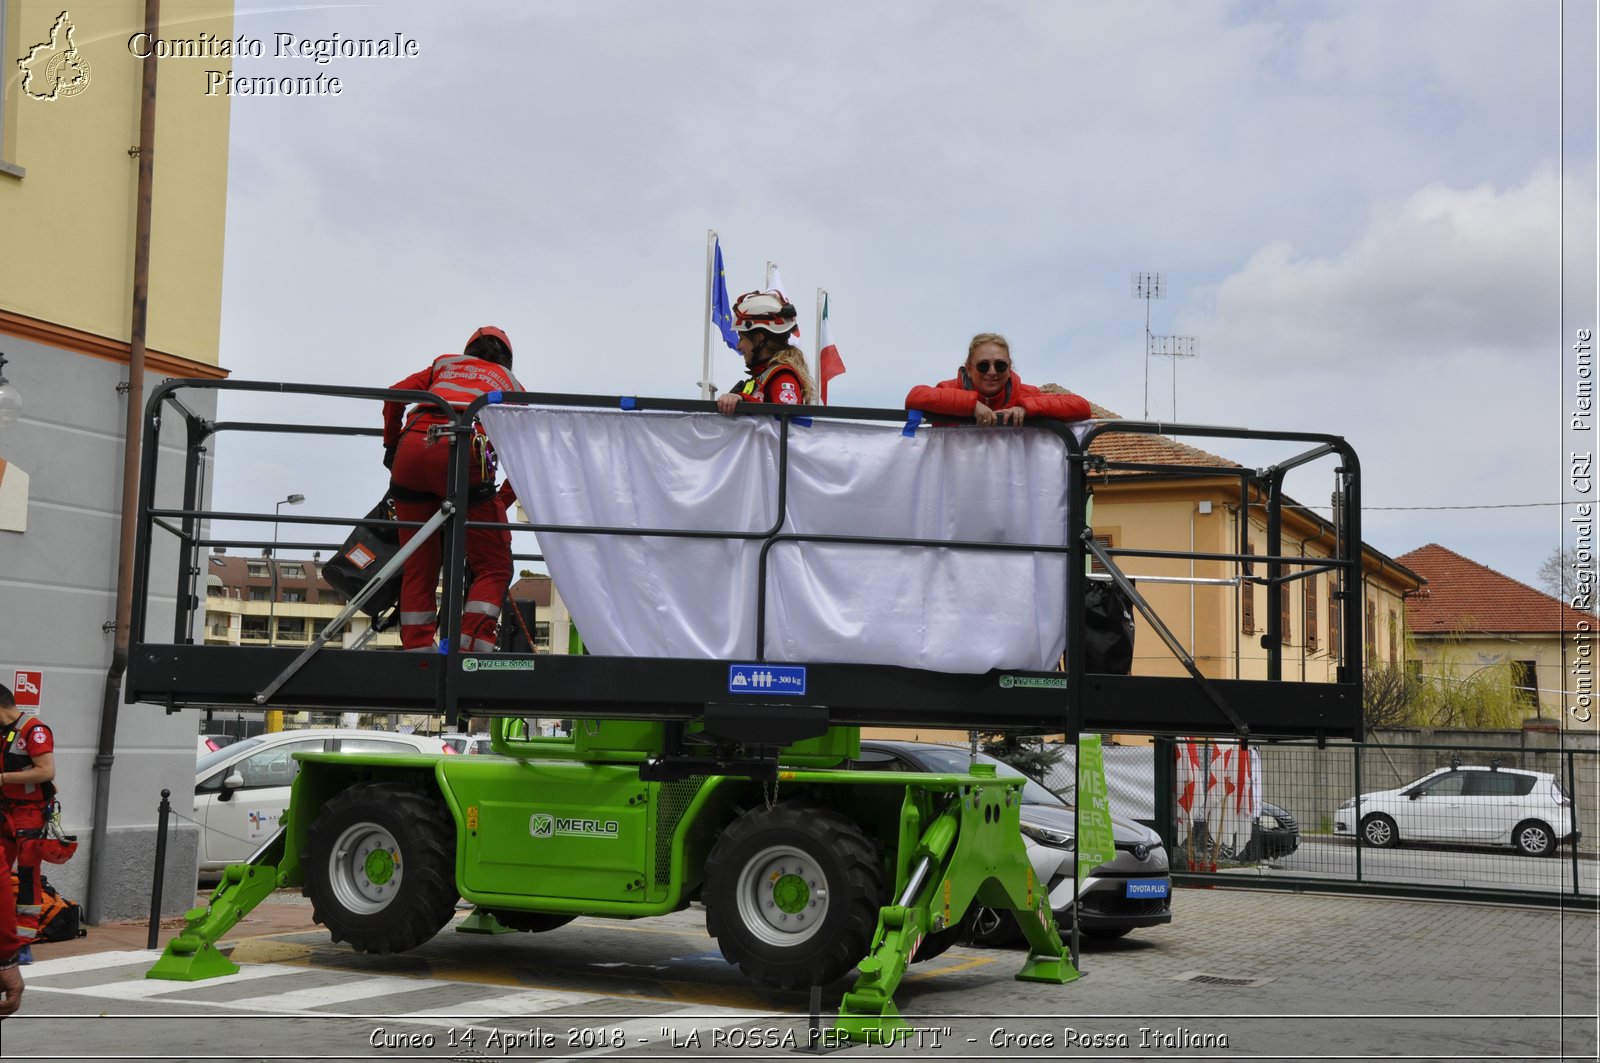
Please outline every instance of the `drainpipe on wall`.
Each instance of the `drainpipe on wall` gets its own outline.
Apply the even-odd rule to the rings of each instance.
[[[113,654],[105,682],[93,776],[93,817],[85,917],[90,924],[101,921],[104,893],[105,855],[116,732],[122,696],[121,685],[129,657],[132,589],[145,363],[157,74],[157,60],[153,52],[143,60],[139,137],[137,146],[138,168],[129,369],[125,431],[119,555]],[[145,0],[145,31],[152,40],[159,38],[159,0]]]

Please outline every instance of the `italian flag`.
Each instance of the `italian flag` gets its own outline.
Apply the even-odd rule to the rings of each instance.
[[[820,323],[818,342],[819,348],[818,359],[821,403],[826,405],[828,401],[828,383],[831,378],[844,373],[846,369],[831,335],[828,304],[828,297],[824,294],[824,303]]]

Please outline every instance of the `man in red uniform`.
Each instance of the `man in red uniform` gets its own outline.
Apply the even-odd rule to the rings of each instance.
[[[437,511],[446,492],[450,463],[455,453],[451,437],[429,431],[447,422],[433,405],[416,405],[407,419],[403,402],[384,403],[385,464],[390,468],[397,520],[425,521]],[[512,349],[507,334],[495,326],[484,326],[473,333],[461,354],[443,354],[428,367],[393,385],[394,390],[429,390],[460,410],[487,392],[524,390],[512,372]],[[501,605],[510,583],[512,568],[509,531],[504,528],[472,528],[466,532],[465,553],[473,577],[464,599],[460,647],[465,652],[493,651]],[[436,593],[442,557],[437,532],[404,562],[400,607],[400,635],[406,650],[432,650],[438,623]],[[468,520],[506,523],[506,508],[514,498],[508,481],[497,495],[494,489],[495,466],[485,436],[476,430],[471,438]],[[415,527],[399,531],[402,546],[415,535]]]
[[[739,402],[772,402],[793,405],[816,403],[815,390],[802,350],[790,345],[789,338],[797,324],[797,311],[778,291],[754,291],[740,296],[733,306],[733,329],[740,333],[739,350],[744,357],[750,377],[717,399],[718,411],[726,415],[732,415]]]
[[[0,1020],[16,1012],[20,1007],[24,985],[18,963],[21,942],[16,933],[15,916],[15,895],[10,874],[0,875]]]
[[[3,810],[3,821],[0,825],[0,850],[4,858],[7,877],[13,865],[17,871],[16,928],[24,963],[31,962],[31,946],[37,935],[41,909],[40,844],[25,844],[27,832],[39,832],[33,836],[41,838],[55,792],[53,781],[55,774],[52,732],[38,717],[24,718],[9,687],[0,684],[0,806]]]
[[[932,386],[919,385],[911,389],[905,401],[905,407],[949,418],[974,417],[979,425],[1020,425],[1028,415],[1066,421],[1087,419],[1093,415],[1086,399],[1070,393],[1048,393],[1022,382],[1015,372],[1008,345],[1004,337],[994,333],[982,333],[971,339],[967,361],[959,368],[957,377]]]

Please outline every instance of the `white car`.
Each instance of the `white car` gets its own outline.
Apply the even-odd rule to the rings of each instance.
[[[491,736],[485,732],[474,734],[453,732],[440,734],[439,739],[459,754],[484,755],[492,753]]]
[[[1345,801],[1334,814],[1335,835],[1352,836],[1358,824],[1365,843],[1377,847],[1394,846],[1403,840],[1510,845],[1527,856],[1553,855],[1561,842],[1576,841],[1570,797],[1556,777],[1548,773],[1497,767],[1459,766],[1440,769],[1402,787],[1365,794]]]
[[[197,760],[194,820],[200,825],[199,870],[202,876],[213,877],[230,864],[245,861],[277,831],[280,818],[290,802],[290,788],[300,764],[290,755],[301,751],[323,751],[452,754],[456,751],[437,738],[383,731],[325,728],[274,732],[239,741],[206,754]]]

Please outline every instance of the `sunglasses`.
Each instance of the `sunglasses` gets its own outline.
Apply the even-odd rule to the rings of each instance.
[[[975,367],[980,374],[986,374],[990,372],[992,366],[995,373],[1005,373],[1011,364],[1006,360],[1002,359],[998,359],[991,362],[986,360],[975,362]]]

